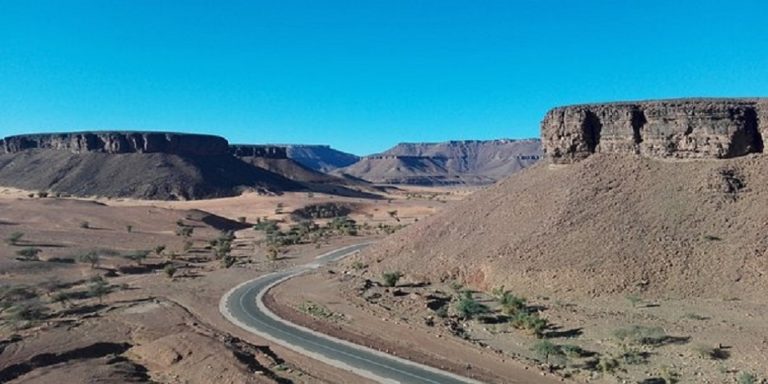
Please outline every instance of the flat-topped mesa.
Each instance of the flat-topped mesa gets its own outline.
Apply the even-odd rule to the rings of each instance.
[[[768,99],[675,99],[667,100],[579,105],[554,108],[547,113],[541,124],[542,141],[546,155],[555,163],[564,164],[581,160],[594,153],[625,153],[660,158],[728,158],[763,152],[764,141],[768,139]]]
[[[239,157],[258,157],[276,159],[288,159],[287,150],[286,146],[268,145],[235,144],[229,145],[229,152],[233,155]]]
[[[195,134],[157,132],[120,132],[104,131],[102,132],[80,132],[37,134],[20,135],[7,137],[0,141],[0,152],[13,153],[33,149],[63,150],[75,153],[96,152],[115,154],[132,153],[161,153],[197,156],[226,155],[229,151],[227,140],[219,136]]]

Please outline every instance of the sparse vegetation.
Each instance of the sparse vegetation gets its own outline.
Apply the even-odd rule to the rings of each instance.
[[[176,232],[175,232],[177,236],[182,236],[180,237],[188,238],[192,236],[194,232],[194,227],[185,225],[183,225],[177,227]]]
[[[19,260],[26,261],[38,261],[39,259],[38,255],[43,251],[39,248],[31,247],[26,247],[16,252]]]
[[[332,202],[328,202],[326,203],[311,204],[295,210],[291,214],[291,219],[295,221],[323,219],[329,219],[346,216],[352,213],[353,207],[347,204]]]
[[[465,319],[471,319],[479,315],[485,314],[490,312],[490,309],[486,305],[479,302],[475,299],[470,291],[465,291],[461,296],[456,304],[456,310],[459,316]]]
[[[386,272],[382,274],[382,277],[383,285],[387,287],[395,287],[399,281],[403,276],[402,272],[396,271],[392,271],[394,272]]]
[[[87,221],[81,221],[79,225],[80,228],[85,229],[90,229],[90,223]]]
[[[82,263],[86,263],[90,265],[91,269],[94,269],[99,263],[100,259],[99,254],[95,251],[90,251],[85,253],[81,254],[77,257],[77,260]]]
[[[758,380],[757,378],[754,374],[746,372],[742,372],[738,377],[737,379],[737,383],[740,384],[758,384]]]
[[[524,298],[516,296],[509,291],[505,291],[501,293],[497,299],[501,307],[504,314],[510,315],[514,315],[526,309],[526,301]]]
[[[633,325],[631,327],[619,329],[614,332],[614,335],[620,342],[630,344],[639,345],[656,346],[661,344],[668,339],[668,336],[661,327],[650,327]]]
[[[543,337],[545,331],[549,326],[549,322],[545,319],[540,317],[537,312],[520,311],[510,319],[510,324],[515,328],[529,331],[535,336],[539,338]]]
[[[126,232],[131,233],[133,232],[133,226],[131,225],[126,225]]]
[[[159,245],[154,248],[154,251],[157,256],[161,256],[167,247],[164,245]]]
[[[351,268],[355,270],[361,270],[367,268],[367,265],[362,262],[363,261],[356,260],[351,264]]]
[[[109,286],[105,279],[101,275],[96,275],[90,279],[88,286],[88,290],[90,297],[98,297],[100,305],[102,302],[103,296],[110,292]]]
[[[24,236],[24,233],[20,232],[13,232],[5,238],[5,241],[8,245],[17,246],[21,240]]]
[[[561,363],[565,361],[566,356],[561,347],[547,340],[540,340],[533,345],[532,350],[536,355],[540,359],[547,364],[552,364],[553,360],[559,363]]]
[[[163,270],[167,277],[172,279],[176,273],[177,272],[177,268],[171,263],[167,263],[169,264],[166,264]]]
[[[635,308],[639,305],[638,304],[642,302],[642,298],[635,294],[630,294],[625,297],[630,304],[631,304],[633,308]]]

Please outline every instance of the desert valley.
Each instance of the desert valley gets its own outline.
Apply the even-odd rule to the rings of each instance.
[[[768,103],[760,99],[680,99],[553,108],[541,122],[541,139],[401,144],[386,152],[360,158],[325,146],[229,144],[223,137],[159,132],[83,132],[11,136],[0,142],[0,315],[0,383],[100,382],[218,383],[354,383],[383,381],[385,374],[314,352],[241,318],[229,298],[246,282],[300,270],[264,290],[256,300],[283,323],[405,360],[457,382],[511,383],[584,382],[607,383],[757,383],[768,375],[768,340],[766,206],[768,196],[763,141],[768,134]]]

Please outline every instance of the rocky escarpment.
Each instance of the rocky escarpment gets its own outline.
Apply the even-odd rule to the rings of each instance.
[[[239,157],[256,157],[274,159],[288,159],[287,148],[282,146],[266,145],[235,144],[234,144],[229,146],[229,150],[232,155]]]
[[[0,152],[7,153],[16,153],[31,149],[44,149],[63,150],[75,153],[95,152],[116,154],[131,153],[159,153],[200,156],[223,155],[227,154],[229,149],[227,140],[221,137],[209,135],[170,133],[158,132],[73,132],[67,133],[32,134],[7,137],[0,141]]]
[[[302,185],[290,179],[241,160],[231,154],[227,140],[216,136],[189,134],[150,132],[78,132],[74,133],[36,134],[7,137],[0,142],[0,185],[34,191],[46,191],[75,196],[94,196],[167,200],[208,198],[233,196],[245,191],[255,191],[261,193],[279,193],[283,191],[304,189]],[[265,154],[272,156],[285,155],[285,151],[264,150]]]
[[[581,160],[594,153],[626,153],[659,158],[730,158],[763,151],[764,140],[768,138],[768,99],[678,99],[667,100],[567,106],[553,109],[546,114],[541,126],[544,150],[554,163],[570,163]]]

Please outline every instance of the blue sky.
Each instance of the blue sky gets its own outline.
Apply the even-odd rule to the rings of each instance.
[[[237,143],[326,143],[357,154],[375,153],[402,141],[438,141],[458,139],[520,138],[537,136],[541,117],[552,106],[586,102],[694,96],[768,96],[768,1],[554,1],[550,0],[528,1],[363,1],[207,1],[117,0],[71,1],[0,0],[0,136],[30,132],[81,130],[164,130],[219,134]]]

